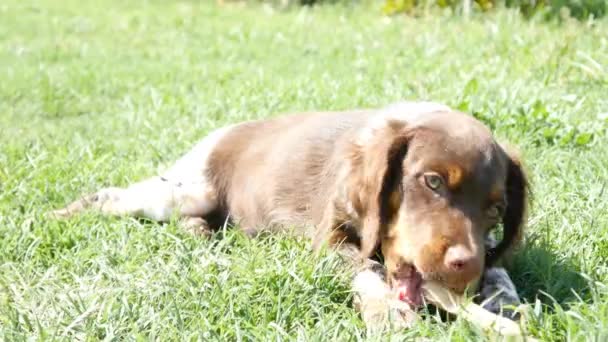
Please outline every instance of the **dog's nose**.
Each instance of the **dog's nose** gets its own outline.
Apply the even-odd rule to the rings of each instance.
[[[444,260],[446,272],[444,275],[446,283],[454,290],[461,293],[470,285],[480,277],[482,272],[483,262],[482,258],[478,257],[475,252],[463,245],[456,245],[448,248],[445,253]]]
[[[453,272],[469,274],[475,274],[478,267],[475,253],[474,253],[469,249],[464,246],[460,245],[456,245],[448,248],[445,255],[445,264],[449,271]]]

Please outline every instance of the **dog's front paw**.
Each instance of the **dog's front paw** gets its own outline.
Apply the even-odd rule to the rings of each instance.
[[[381,274],[368,269],[357,274],[354,280],[353,287],[355,292],[354,303],[355,309],[360,312],[363,321],[368,331],[377,332],[393,329],[408,328],[414,324],[418,317],[408,304],[397,299],[383,280]]]
[[[522,304],[514,284],[504,268],[493,267],[486,270],[484,274],[480,289],[480,295],[478,300],[483,308],[491,312],[513,320],[519,320],[520,314],[516,309]]]
[[[367,330],[373,333],[381,332],[390,329],[403,329],[412,327],[418,318],[417,314],[405,303],[398,300],[394,300],[383,298],[371,298],[363,299],[359,297],[355,299],[355,306],[360,313]]]
[[[68,218],[89,208],[91,204],[99,201],[99,196],[96,192],[95,194],[84,195],[83,197],[69,204],[63,208],[59,209],[53,210],[47,213],[47,217],[51,219],[63,219]]]
[[[59,219],[68,218],[89,209],[95,209],[100,210],[107,206],[111,206],[113,202],[117,202],[120,197],[121,189],[117,188],[105,188],[95,193],[82,196],[81,198],[67,205],[66,207],[48,212],[47,217],[54,219]]]

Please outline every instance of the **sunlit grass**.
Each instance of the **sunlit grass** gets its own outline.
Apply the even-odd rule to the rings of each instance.
[[[510,270],[522,296],[533,306],[529,330],[546,341],[605,339],[608,335],[608,150],[607,143],[608,117],[608,59],[607,22],[550,24],[524,21],[518,14],[504,11],[467,21],[457,17],[385,18],[372,7],[339,5],[300,10],[279,11],[263,6],[213,6],[213,2],[43,1],[5,1],[0,4],[0,339],[109,339],[125,337],[166,340],[260,340],[283,339],[320,340],[366,338],[363,326],[350,304],[349,277],[333,256],[313,257],[307,241],[283,236],[268,236],[251,241],[232,231],[221,232],[208,241],[181,232],[175,223],[163,224],[85,215],[65,222],[47,221],[42,214],[82,194],[107,185],[124,185],[162,170],[207,132],[224,124],[291,111],[382,106],[401,99],[436,100],[472,113],[490,125],[500,138],[519,146],[531,176],[534,192],[526,248],[517,254]],[[395,332],[396,337],[427,337],[433,340],[467,341],[479,334],[464,322],[441,323],[430,317],[409,331]]]

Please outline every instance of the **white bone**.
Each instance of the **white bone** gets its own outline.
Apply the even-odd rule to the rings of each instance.
[[[485,331],[494,331],[500,335],[512,337],[522,341],[539,341],[531,337],[526,336],[522,330],[519,324],[511,320],[493,313],[472,302],[466,300],[464,296],[458,295],[434,281],[424,281],[423,288],[425,299],[446,311],[453,314],[460,315],[465,319]]]

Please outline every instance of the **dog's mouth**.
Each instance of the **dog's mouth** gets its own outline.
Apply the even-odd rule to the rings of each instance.
[[[423,300],[422,286],[423,280],[422,274],[412,265],[403,265],[398,271],[393,274],[391,284],[393,290],[397,293],[399,300],[404,301],[414,308],[417,308],[423,305],[424,301]]]

